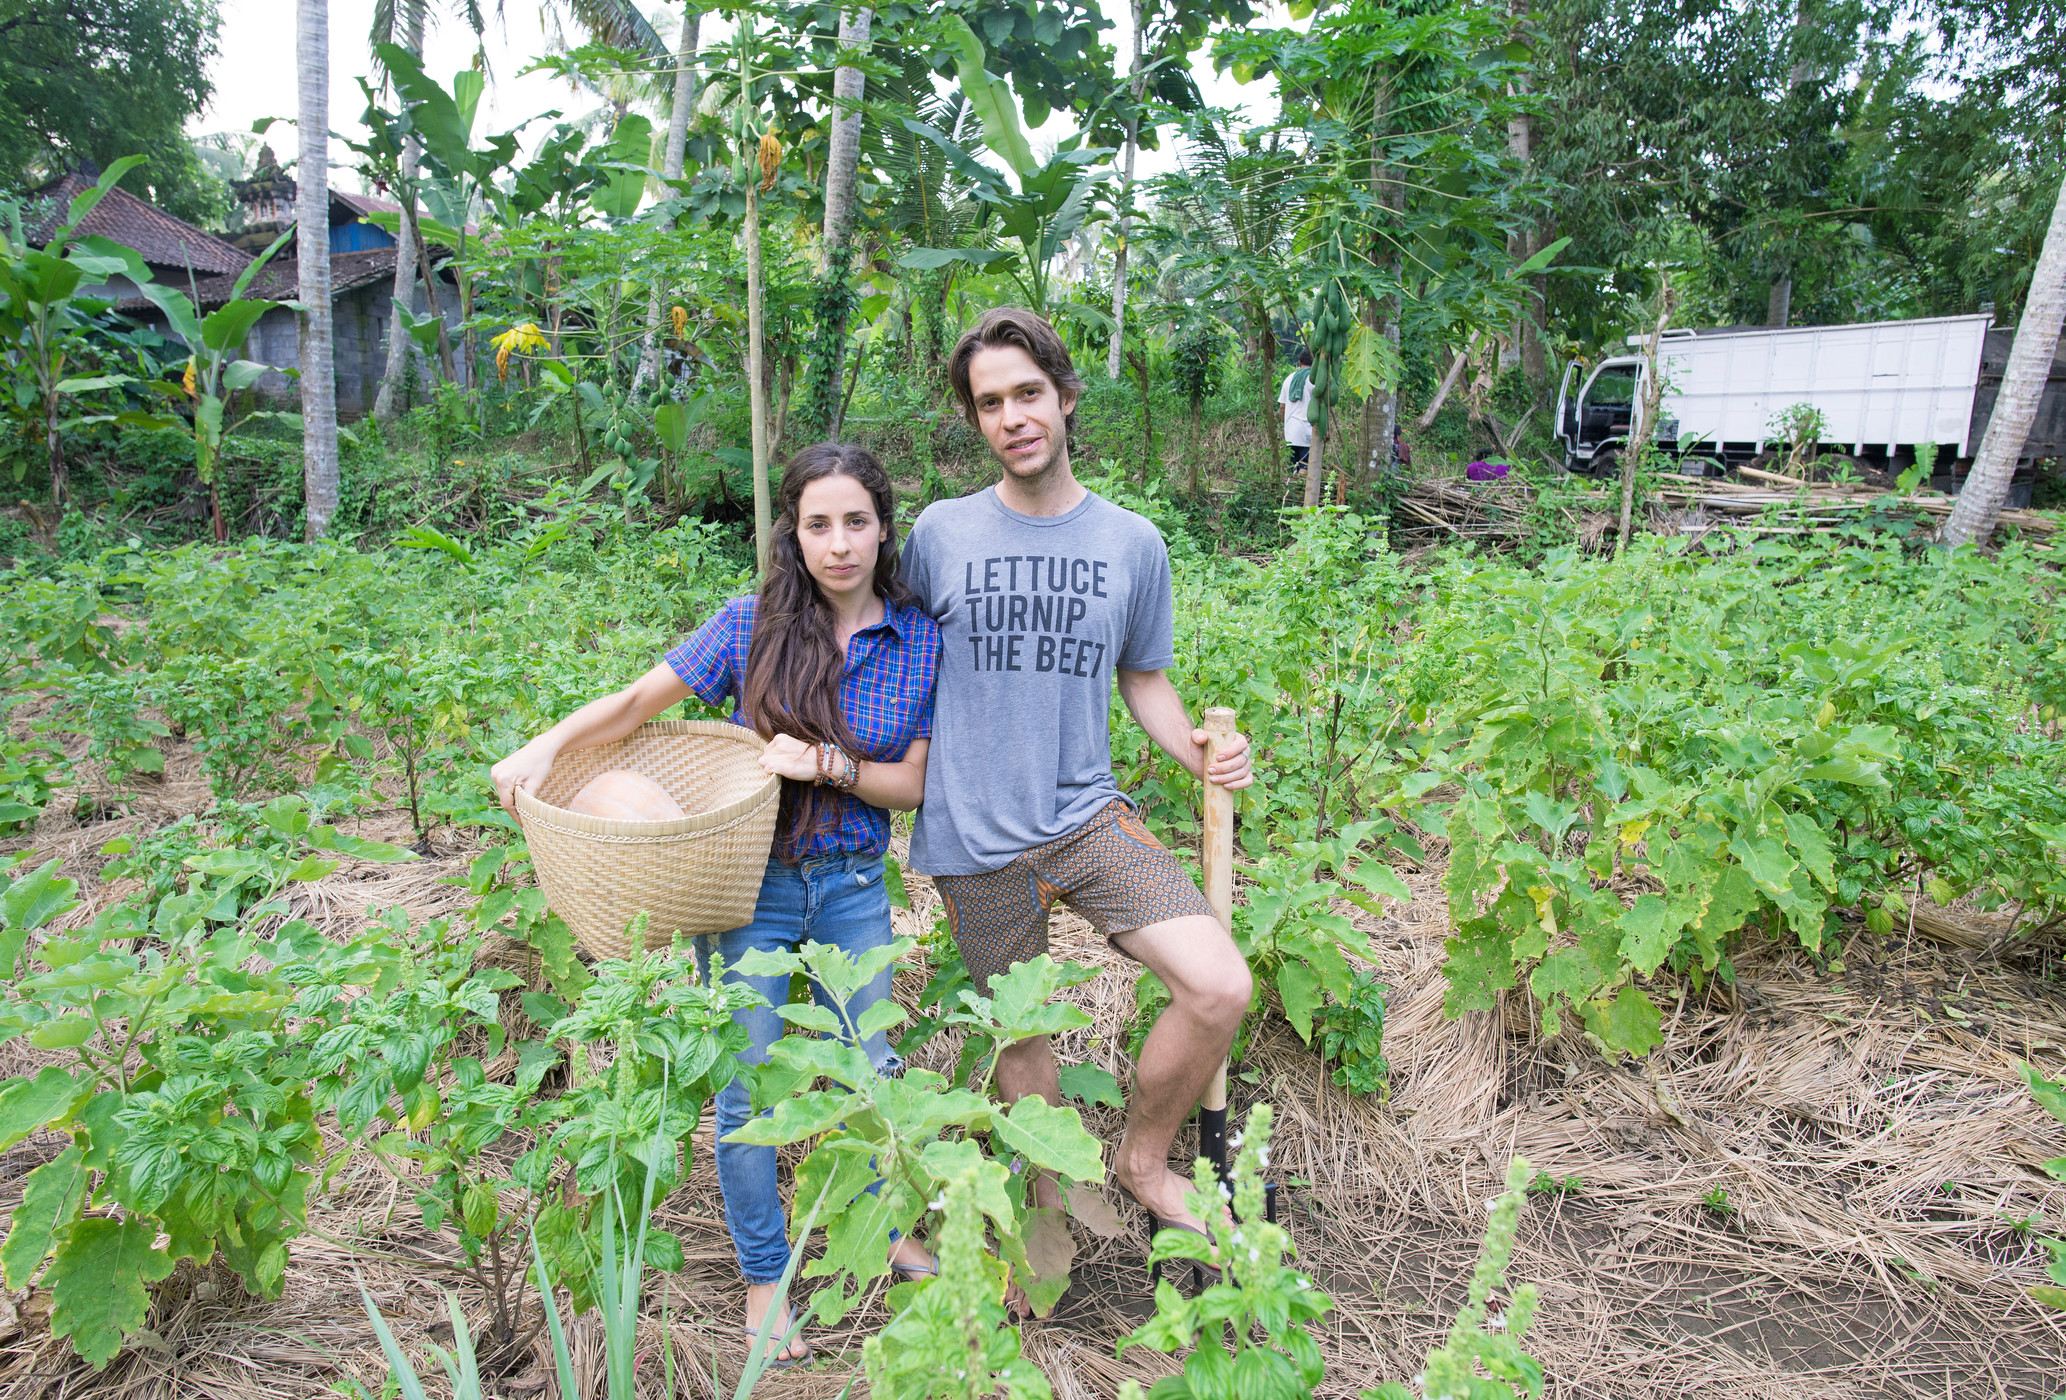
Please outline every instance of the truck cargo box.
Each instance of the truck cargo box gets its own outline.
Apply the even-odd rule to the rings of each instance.
[[[1667,331],[1659,352],[1666,384],[1659,417],[1676,420],[1678,440],[1696,439],[1709,450],[1756,453],[1777,436],[1774,421],[1795,405],[1812,404],[1825,419],[1824,445],[1861,455],[1874,448],[1890,457],[1920,442],[1937,442],[1948,456],[1967,457],[1973,450],[1974,407],[1990,318],[1987,314],[1821,327]]]

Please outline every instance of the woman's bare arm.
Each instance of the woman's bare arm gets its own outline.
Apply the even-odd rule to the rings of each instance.
[[[693,694],[668,665],[661,662],[625,688],[584,705],[493,766],[490,774],[502,806],[515,815],[515,792],[520,788],[534,792],[547,780],[558,754],[626,738],[641,725]]]

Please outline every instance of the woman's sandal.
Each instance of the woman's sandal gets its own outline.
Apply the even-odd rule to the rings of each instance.
[[[1155,1235],[1165,1229],[1182,1231],[1196,1235],[1210,1242],[1211,1237],[1208,1233],[1195,1227],[1163,1219],[1123,1185],[1115,1181],[1118,1190],[1149,1218],[1149,1237],[1151,1249]],[[1219,1283],[1222,1271],[1216,1266],[1197,1260],[1191,1260],[1194,1287],[1201,1289],[1209,1283]],[[1154,1261],[1150,1267],[1151,1284],[1161,1280],[1162,1261]]]
[[[790,1356],[786,1354],[790,1341],[786,1339],[786,1333],[774,1333],[768,1337],[766,1345],[768,1353],[763,1364],[766,1369],[786,1369],[812,1360],[814,1352],[808,1341],[798,1330],[795,1340],[803,1341],[804,1349],[802,1356]],[[743,1323],[741,1330],[749,1345],[749,1349],[760,1342],[760,1329]],[[791,1327],[795,1327],[795,1319],[792,1313]]]
[[[936,1255],[928,1254],[926,1265],[903,1264],[892,1261],[890,1265],[891,1271],[901,1276],[905,1282],[917,1282],[927,1278],[936,1277],[939,1272],[939,1261]]]

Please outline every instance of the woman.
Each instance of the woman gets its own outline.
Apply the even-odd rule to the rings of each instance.
[[[893,487],[875,457],[860,448],[827,442],[798,452],[784,471],[769,567],[758,596],[734,599],[633,685],[579,709],[496,765],[491,774],[504,807],[513,810],[515,789],[540,787],[559,753],[619,739],[691,694],[711,705],[736,701],[735,719],[769,738],[760,766],[784,779],[775,839],[752,923],[714,938],[727,969],[751,948],[790,950],[812,939],[858,955],[893,939],[883,866],[893,810],[913,810],[922,802],[940,634],[898,579]],[[716,1155],[727,1220],[747,1286],[744,1328],[780,1339],[792,1327],[788,1300],[775,1296],[790,1255],[773,1149],[725,1142],[751,1115],[748,1090],[737,1080],[718,1095]],[[751,987],[769,1004],[737,1013],[752,1042],[740,1058],[758,1064],[785,1029],[772,1007],[788,1001],[786,978],[747,978],[728,971],[727,978]],[[912,1278],[932,1271],[932,1260],[914,1241],[898,1240],[892,1245],[892,1266]],[[852,1005],[856,1015],[890,994],[892,973],[885,968]],[[862,1043],[877,1068],[897,1068],[884,1032]],[[811,1354],[800,1334],[771,1358],[788,1365]]]

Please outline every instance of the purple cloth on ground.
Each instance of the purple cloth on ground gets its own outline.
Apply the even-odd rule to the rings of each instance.
[[[1466,468],[1465,476],[1468,481],[1479,482],[1491,481],[1505,479],[1510,469],[1510,463],[1490,463],[1481,460],[1470,463]]]

